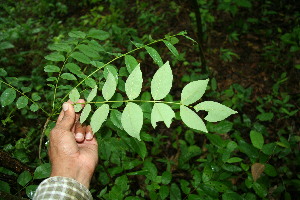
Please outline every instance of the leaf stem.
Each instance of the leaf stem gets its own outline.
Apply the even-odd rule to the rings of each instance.
[[[121,103],[136,102],[151,103],[163,103],[170,104],[183,105],[185,105],[179,102],[170,102],[158,100],[131,100],[115,101],[111,100],[109,101],[93,102],[77,103],[76,103],[73,105],[78,104],[94,104],[101,103],[99,104],[112,103],[118,103],[123,102]]]
[[[5,84],[6,85],[10,87],[19,93],[24,96],[30,101],[34,104],[36,104],[48,117],[50,114],[42,108],[39,104],[34,101],[29,97],[19,90],[10,84],[5,82],[1,80],[0,81],[0,82]]]

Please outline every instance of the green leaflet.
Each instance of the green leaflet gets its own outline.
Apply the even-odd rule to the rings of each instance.
[[[123,127],[126,132],[131,136],[140,140],[140,133],[143,123],[143,113],[141,108],[137,104],[130,102],[129,102],[126,106],[122,114],[121,121]]]
[[[78,45],[77,48],[78,49],[84,54],[89,57],[94,58],[98,58],[100,57],[99,53],[92,48],[87,45],[81,44],[82,45]]]
[[[81,75],[82,74],[81,69],[77,64],[71,63],[67,63],[65,66],[69,71],[76,75]]]
[[[172,43],[166,40],[163,40],[163,41],[167,47],[172,53],[175,57],[179,56],[179,54],[177,50],[172,44]]]
[[[160,56],[157,51],[153,48],[148,46],[145,47],[145,48],[150,56],[151,56],[155,63],[160,67],[163,65],[163,62]]]
[[[77,79],[73,74],[69,73],[63,73],[61,76],[62,79],[71,80],[77,80]]]
[[[184,87],[181,94],[181,103],[185,105],[189,105],[195,102],[200,99],[203,95],[206,89],[209,79],[205,79],[207,80],[200,80],[191,82]]]
[[[158,69],[156,73],[155,73],[151,82],[151,93],[154,100],[160,100],[164,98],[169,93],[172,86],[173,77],[171,67],[170,69],[169,61],[167,61],[163,66]]]
[[[105,100],[108,101],[114,94],[117,86],[117,82],[116,82],[115,78],[111,72],[109,70],[108,75],[106,81],[102,89],[102,94]]]
[[[64,43],[55,43],[57,44],[52,44],[48,46],[49,49],[53,51],[58,51],[67,52],[67,53],[71,52],[71,48],[68,44]]]
[[[86,64],[90,64],[91,61],[89,57],[80,52],[74,52],[69,56],[71,57],[78,61],[79,62]]]
[[[138,64],[139,64],[134,57],[130,55],[126,55],[125,57],[125,61],[126,67],[129,73],[131,73]]]
[[[56,62],[60,61],[64,61],[65,59],[66,58],[62,55],[58,53],[52,53],[44,57],[45,59]]]
[[[36,112],[39,108],[37,104],[33,104],[30,106],[30,110],[34,112]]]
[[[80,94],[76,88],[72,89],[69,95],[70,100],[74,103],[75,103],[79,100],[80,96]]]
[[[204,110],[208,112],[208,114],[204,119],[210,122],[215,122],[223,120],[229,116],[233,114],[237,113],[237,112],[228,107],[216,102],[210,101],[205,101],[196,105],[194,108],[197,112],[200,110]]]
[[[140,64],[138,64],[128,77],[125,84],[125,90],[127,95],[130,101],[138,97],[141,91],[143,81],[141,69],[140,71]]]
[[[87,98],[87,102],[91,102],[97,94],[97,90],[98,88],[96,84],[89,94]]]
[[[16,103],[17,108],[20,109],[21,109],[27,106],[28,102],[28,99],[24,96],[20,96],[22,97],[19,97]]]
[[[169,193],[169,187],[165,185],[162,185],[161,187],[160,185],[159,194],[161,198],[162,199],[166,199],[168,197]]]
[[[180,115],[182,120],[188,127],[205,132],[207,133],[208,132],[204,123],[200,117],[193,111],[187,107],[182,105],[180,107]]]
[[[107,104],[103,104],[102,106],[97,109],[94,113],[91,118],[91,122],[90,124],[92,128],[93,132],[94,133],[95,133],[99,130],[102,125],[102,124],[107,118],[109,111],[109,105]]]
[[[27,183],[31,181],[32,179],[31,173],[28,171],[23,171],[18,177],[17,181],[20,185],[24,187]]]
[[[78,31],[72,31],[68,33],[69,36],[75,38],[79,38],[84,39],[86,35],[84,32]]]
[[[104,40],[108,39],[110,35],[109,34],[108,32],[101,30],[91,29],[88,34],[88,37],[90,37],[100,40]]]
[[[1,105],[4,106],[10,105],[15,99],[16,97],[16,92],[15,90],[11,88],[7,88],[2,94],[0,98]]]
[[[110,113],[110,118],[113,124],[120,129],[123,130],[122,124],[121,123],[121,119],[122,113],[120,111],[116,110],[112,110]]]
[[[86,104],[81,113],[80,118],[80,123],[82,123],[86,120],[89,115],[89,114],[91,111],[91,105],[90,104]]]
[[[250,134],[250,138],[253,145],[255,147],[259,149],[262,149],[264,143],[264,139],[262,134],[259,132],[255,131],[251,131]]]
[[[60,70],[60,68],[54,65],[48,65],[44,67],[44,71],[47,72],[59,72]]]
[[[36,168],[35,170],[33,179],[41,179],[48,178],[50,175],[51,171],[51,167],[50,163],[45,163],[41,165]]]
[[[151,123],[154,129],[156,127],[156,123],[160,121],[163,121],[168,128],[170,128],[170,125],[172,121],[172,118],[176,117],[174,112],[171,108],[171,107],[163,103],[155,103],[152,110],[151,117]]]

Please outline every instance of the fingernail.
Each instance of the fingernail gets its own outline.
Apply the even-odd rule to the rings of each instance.
[[[64,111],[67,111],[69,107],[68,103],[64,103],[63,106],[62,106]]]
[[[87,133],[86,134],[86,138],[87,140],[91,140],[93,138],[93,134],[89,132]]]
[[[85,136],[81,133],[76,133],[75,138],[78,139],[83,139],[84,137]]]

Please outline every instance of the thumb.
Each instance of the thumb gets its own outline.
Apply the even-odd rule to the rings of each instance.
[[[73,126],[75,122],[75,112],[74,108],[70,103],[66,102],[62,105],[62,106],[64,113],[64,115],[62,119],[58,124],[59,128],[63,129],[64,130],[70,131]]]

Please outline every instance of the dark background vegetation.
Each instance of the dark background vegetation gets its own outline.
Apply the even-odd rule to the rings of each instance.
[[[209,87],[203,99],[216,101],[235,109],[239,113],[222,122],[206,124],[210,133],[206,135],[186,128],[179,119],[174,121],[168,130],[162,123],[154,130],[146,122],[143,130],[141,143],[136,143],[133,139],[121,134],[115,134],[115,129],[108,127],[102,130],[115,137],[101,138],[100,153],[100,161],[90,188],[95,199],[288,199],[299,199],[300,178],[299,167],[300,163],[299,150],[299,111],[300,99],[299,88],[300,66],[300,3],[296,0],[161,0],[88,0],[78,1],[56,0],[9,0],[0,2],[0,78],[18,88],[26,90],[47,109],[50,105],[43,96],[52,89],[47,86],[44,57],[49,53],[48,45],[67,39],[69,31],[76,30],[85,32],[93,28],[104,30],[111,34],[105,45],[109,52],[124,53],[134,48],[132,41],[144,43],[186,30],[189,36],[199,43],[195,43],[182,37],[176,47],[180,54],[176,59],[161,42],[155,46],[164,61],[170,60],[174,76],[174,80],[170,98],[179,99],[181,90],[188,82],[210,77]],[[42,148],[42,160],[38,159],[39,140],[46,118],[41,111],[31,112],[28,108],[18,109],[13,105],[0,108],[0,199],[30,198],[36,187],[49,172],[46,147]],[[142,70],[145,77],[151,78],[156,70],[151,57],[144,52],[138,52],[133,54],[142,65]],[[251,131],[259,132],[264,138],[262,149],[258,147],[250,136]],[[114,65],[120,67],[125,66],[123,60],[117,60]],[[1,93],[8,87],[4,84],[0,84]]]

